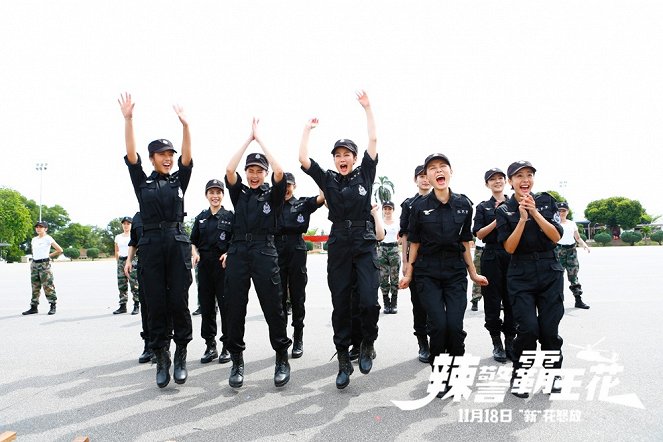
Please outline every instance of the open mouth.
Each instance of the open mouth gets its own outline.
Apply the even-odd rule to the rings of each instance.
[[[339,167],[340,172],[343,173],[347,173],[349,169],[349,166],[346,164],[340,164]]]
[[[443,175],[439,175],[437,176],[436,176],[435,180],[437,184],[437,185],[442,186],[446,184],[446,177]]]
[[[531,186],[527,184],[526,184],[519,186],[521,193],[526,194],[530,193],[531,189]]]

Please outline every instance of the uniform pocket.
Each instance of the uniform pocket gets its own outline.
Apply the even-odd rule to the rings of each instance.
[[[182,252],[182,257],[185,266],[188,270],[192,270],[191,249],[191,243],[187,235],[180,234],[173,237],[179,246]]]
[[[563,272],[564,270],[562,266],[558,261],[555,261],[551,263],[550,266],[553,271]]]

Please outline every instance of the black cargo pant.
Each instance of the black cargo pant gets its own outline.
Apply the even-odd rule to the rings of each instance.
[[[278,256],[271,234],[266,240],[238,241],[234,239],[228,250],[224,297],[228,322],[227,329],[227,350],[232,353],[243,352],[246,348],[244,340],[245,326],[249,289],[252,280],[268,327],[270,342],[273,349],[278,352],[288,349],[292,342],[286,335],[286,318],[282,307],[280,273],[278,265]]]
[[[507,272],[511,256],[501,247],[495,244],[487,244],[481,258],[481,273],[489,280],[489,285],[481,287],[482,296],[484,300],[485,320],[485,327],[489,332],[491,336],[497,336],[503,334],[512,336],[515,335],[515,329],[511,304],[508,294],[507,285]],[[504,320],[500,319],[501,309],[502,305],[504,309]]]
[[[287,300],[289,294],[292,307],[292,320],[291,325],[296,329],[304,328],[306,287],[308,280],[306,263],[307,259],[307,253],[306,244],[303,239],[301,234],[289,234],[287,235],[277,235],[276,240],[276,245],[279,258],[278,261],[282,287],[282,301],[283,311],[287,313]]]
[[[353,285],[359,304],[359,315],[361,319],[361,333],[364,340],[369,341],[376,341],[378,333],[378,322],[380,307],[378,302],[379,276],[375,235],[365,227],[337,227],[333,225],[328,242],[328,250],[327,277],[333,305],[332,322],[334,333],[334,343],[338,351],[347,351],[352,341],[352,307]]]
[[[524,350],[537,350],[537,339],[541,344],[541,350],[561,350],[563,341],[558,332],[560,322],[564,314],[563,297],[563,268],[551,252],[546,252],[512,256],[507,275],[507,289],[511,300],[516,330],[516,337],[514,341],[514,355],[518,361]],[[514,361],[514,370],[520,369],[520,363]],[[559,362],[555,364],[553,368],[561,368],[561,357]]]
[[[227,320],[225,312],[224,297],[225,271],[219,259],[222,254],[213,252],[201,252],[201,258],[198,264],[198,301],[200,306],[201,316],[201,336],[206,342],[214,340],[217,334],[216,307],[218,304],[221,318],[221,336],[220,341],[225,344],[227,339]]]
[[[447,353],[453,356],[462,356],[465,352],[464,342],[466,335],[463,329],[464,312],[467,306],[467,272],[465,263],[460,252],[442,252],[434,255],[419,255],[414,266],[414,273],[416,284],[416,289],[427,315],[428,333],[430,337],[430,363],[434,363],[434,358],[443,353]]]
[[[188,307],[188,291],[192,282],[191,267],[191,244],[187,235],[180,232],[179,228],[161,228],[163,229],[145,230],[137,245],[140,250],[140,267],[141,283],[144,288],[145,300],[148,306],[148,325],[150,337],[150,347],[154,349],[162,348],[170,344],[171,329],[172,337],[176,344],[185,345],[192,340],[192,326],[190,314]]]
[[[420,336],[427,337],[427,315],[419,294],[417,290],[416,277],[413,275],[409,288],[411,297],[413,317],[413,321],[414,335],[418,337]]]

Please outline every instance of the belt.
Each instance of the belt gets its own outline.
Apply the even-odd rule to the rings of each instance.
[[[162,222],[158,223],[148,223],[143,225],[143,229],[144,231],[164,229],[175,228],[181,228],[181,223],[179,222]]]
[[[488,243],[484,248],[487,250],[491,249],[498,250],[504,250],[503,245],[498,243]]]
[[[125,256],[120,256],[119,255],[118,260],[125,260],[129,257]]]
[[[302,233],[284,233],[286,234],[282,234],[276,235],[274,236],[277,241],[284,241],[284,242],[290,239],[294,239],[297,240],[301,238],[302,238]]]
[[[238,242],[247,241],[245,242],[260,241],[273,240],[275,235],[269,234],[256,234],[248,233],[246,234],[234,234],[232,241],[234,242]]]
[[[554,253],[551,249],[551,251],[537,252],[526,253],[520,254],[515,254],[511,256],[515,259],[524,260],[536,260],[543,259],[554,258]]]
[[[478,250],[482,250],[485,248],[482,246],[475,246],[475,249]]]
[[[381,242],[380,241],[379,246],[384,247],[395,247],[399,244],[396,242],[389,242],[387,243]]]
[[[417,259],[419,259],[419,256],[423,259],[443,259],[456,258],[460,258],[462,255],[460,251],[441,251],[432,253],[417,256]]]
[[[571,249],[576,247],[576,245],[575,244],[567,245],[559,244],[558,246],[562,247],[560,248]]]
[[[50,258],[46,258],[44,259],[40,259],[34,260],[33,258],[32,262],[37,263],[42,263],[49,262],[50,260]]]
[[[349,228],[347,229],[354,227],[365,227],[368,221],[362,220],[344,220],[342,221],[338,221],[333,223],[332,226],[336,228]]]

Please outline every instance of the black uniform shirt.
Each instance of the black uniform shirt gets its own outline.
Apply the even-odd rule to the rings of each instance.
[[[187,167],[181,163],[181,158],[178,158],[178,171],[165,177],[154,170],[148,178],[143,171],[140,155],[136,164],[130,164],[126,155],[125,162],[128,168],[143,220],[144,224],[150,224],[164,222],[182,222],[184,218],[184,194],[188,186],[193,165],[193,160]]]
[[[474,218],[474,224],[472,230],[473,234],[476,236],[477,232],[494,221],[497,201],[492,195],[490,200],[479,203],[476,207],[476,212]],[[482,241],[487,244],[497,244],[497,230],[495,227]],[[505,203],[504,202],[500,202],[499,206]]]
[[[450,192],[449,201],[445,204],[438,200],[433,191],[432,192],[417,200],[411,209],[408,240],[413,243],[420,243],[418,255],[436,254],[443,251],[456,252],[464,252],[464,246],[460,243],[470,241],[473,239],[470,229],[472,218],[472,202],[464,195]]]
[[[528,253],[550,251],[554,249],[556,244],[547,237],[536,222],[532,218],[528,218],[522,235],[519,243],[513,255]],[[515,195],[510,198],[496,210],[498,236],[497,240],[503,244],[513,232],[520,218],[519,208],[519,204],[516,200]],[[563,234],[563,229],[559,222],[560,218],[556,206],[556,200],[550,195],[544,192],[534,196],[536,208],[543,216],[548,221],[552,224],[561,235]]]
[[[400,230],[399,231],[399,236],[402,236],[408,234],[408,228],[411,209],[415,202],[419,200],[423,196],[417,192],[413,197],[405,199],[401,205],[401,211],[399,223]]]
[[[298,234],[305,233],[308,229],[311,214],[317,210],[322,204],[317,202],[317,196],[296,198],[293,195],[289,200],[285,201],[282,213],[279,218],[278,229],[278,234]]]
[[[130,240],[127,246],[133,247],[137,247],[138,242],[142,236],[143,228],[142,218],[140,212],[136,212],[132,219],[132,223],[130,231]]]
[[[328,219],[333,222],[338,222],[346,220],[359,221],[372,221],[371,206],[372,187],[376,174],[377,156],[374,161],[366,151],[360,165],[346,176],[331,170],[323,171],[315,161],[311,159],[311,166],[307,171],[302,167],[303,171],[314,179],[319,188],[323,190],[329,210]]]
[[[235,214],[233,228],[233,235],[260,234],[276,234],[277,222],[283,207],[287,183],[284,177],[279,183],[275,183],[272,174],[272,187],[265,183],[255,190],[243,184],[240,175],[236,174],[237,180],[234,185],[230,185],[226,177],[226,185],[235,209]]]
[[[220,255],[226,252],[232,236],[232,228],[234,220],[234,215],[232,211],[229,211],[221,207],[216,214],[212,214],[210,209],[203,210],[195,219],[193,225],[191,235],[191,241],[196,247],[200,253],[212,253]]]

